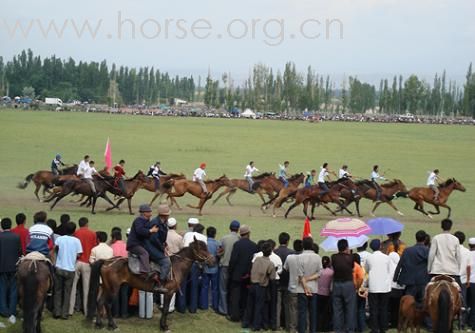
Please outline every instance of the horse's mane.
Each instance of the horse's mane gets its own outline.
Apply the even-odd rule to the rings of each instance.
[[[288,180],[288,181],[292,181],[299,178],[299,177],[303,176],[303,173],[299,173],[292,175]]]
[[[383,184],[381,184],[381,187],[385,187],[386,188],[394,186],[402,182],[398,179],[393,179],[393,180],[387,183]]]
[[[456,182],[455,178],[451,178],[447,179],[444,183],[442,183],[439,185],[441,188],[446,187]]]
[[[169,176],[171,178],[180,177],[184,177],[184,174],[183,173],[177,174],[173,173],[170,173],[166,175]]]
[[[128,180],[135,180],[137,179],[139,175],[143,174],[143,173],[140,169],[133,177]]]
[[[253,179],[258,180],[262,179],[266,177],[272,176],[275,173],[269,172],[265,172],[263,173],[253,177]]]
[[[77,169],[78,165],[76,164],[71,165],[73,166],[66,167],[62,169],[62,171],[63,173],[71,171]]]
[[[216,179],[212,180],[207,180],[206,179],[205,184],[217,182],[221,180],[226,177],[226,175],[222,175],[222,176]]]

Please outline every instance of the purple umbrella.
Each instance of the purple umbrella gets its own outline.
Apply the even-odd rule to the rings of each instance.
[[[401,232],[404,228],[404,225],[398,221],[392,218],[386,217],[380,217],[376,218],[370,219],[367,223],[371,230],[370,235],[385,235],[397,232]]]

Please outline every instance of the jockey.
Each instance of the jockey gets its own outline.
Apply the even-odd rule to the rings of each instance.
[[[85,155],[83,160],[79,163],[77,171],[77,176],[81,177],[81,178],[83,177],[84,171],[86,167],[89,167],[89,163],[90,157],[89,155]]]
[[[159,227],[156,225],[150,226],[150,219],[152,214],[152,210],[148,204],[142,204],[139,208],[140,216],[133,221],[127,241],[127,251],[138,256],[140,264],[140,274],[148,280],[149,279],[156,276],[156,272],[150,272],[149,254],[144,247],[146,240],[150,238],[153,235],[159,232]],[[156,289],[157,292],[168,292],[165,288],[157,286]],[[155,279],[158,284],[161,281]]]
[[[351,173],[348,171],[348,167],[347,165],[343,165],[339,171],[339,179],[347,178],[351,178],[353,177]]]
[[[310,171],[312,172],[307,172],[307,175],[305,179],[304,186],[306,188],[310,187],[314,185],[315,179],[317,173],[315,169],[314,169]]]
[[[166,173],[161,170],[159,161],[158,160],[155,164],[151,165],[147,174],[147,176],[154,178],[155,186],[155,191],[158,191],[160,187],[160,176],[162,175],[166,175]]]
[[[94,161],[90,161],[87,166],[83,170],[82,177],[89,185],[94,195],[96,195],[96,190],[95,185],[93,181],[93,175],[94,175],[102,179],[104,179],[97,171],[94,167],[95,163]]]
[[[253,177],[253,173],[260,171],[255,167],[254,166],[254,161],[250,161],[246,168],[244,176],[247,181],[249,184],[249,191],[252,192],[253,192],[253,186],[254,182]]]
[[[380,201],[381,200],[381,196],[382,190],[378,183],[376,182],[379,180],[387,180],[387,179],[378,173],[379,167],[378,165],[374,165],[371,174],[371,181],[376,191],[376,201]]]
[[[206,177],[206,173],[205,171],[206,165],[205,163],[201,163],[199,168],[198,168],[194,171],[192,179],[193,181],[198,183],[201,186],[203,193],[205,197],[208,195],[208,191],[205,183],[204,182],[204,181]]]
[[[167,204],[160,204],[158,208],[158,215],[149,222],[149,227],[158,226],[158,232],[154,233],[147,239],[144,240],[145,248],[149,254],[150,260],[154,262],[160,266],[160,282],[162,286],[167,282],[171,266],[171,262],[169,257],[166,252],[167,243],[166,242],[168,231],[168,226],[167,224],[169,216],[171,212]]]
[[[60,174],[60,167],[65,166],[65,165],[61,160],[61,155],[59,154],[58,153],[52,161],[51,166],[51,172],[56,176]]]
[[[124,169],[125,161],[124,159],[120,160],[118,164],[113,168],[114,172],[115,184],[119,187],[121,191],[123,196],[127,195],[126,187],[125,189],[124,177],[126,173]]]
[[[438,186],[441,181],[444,181],[440,178],[439,173],[439,169],[436,169],[429,173],[429,175],[427,181],[427,185],[430,189],[434,191],[434,201],[437,202],[438,202],[439,191]]]
[[[279,165],[278,177],[282,182],[283,183],[285,188],[289,187],[288,186],[288,183],[287,176],[288,178],[287,169],[289,165],[289,161],[285,161],[283,165]]]
[[[331,179],[329,175],[330,173],[336,176],[335,172],[330,170],[328,167],[328,163],[326,161],[322,166],[320,172],[318,176],[318,184],[321,190],[319,195],[322,196],[330,191],[326,183],[327,180],[331,181]]]

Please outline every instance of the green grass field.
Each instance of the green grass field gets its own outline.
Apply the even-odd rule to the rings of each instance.
[[[368,178],[373,164],[379,164],[381,171],[387,170],[386,177],[402,179],[407,187],[424,186],[429,169],[440,168],[442,177],[454,177],[466,187],[467,193],[455,192],[450,199],[456,229],[464,231],[469,236],[475,236],[475,180],[473,173],[475,162],[475,128],[467,126],[454,126],[328,122],[319,124],[295,121],[260,121],[229,119],[175,118],[95,114],[12,111],[0,111],[0,151],[1,157],[0,190],[0,217],[12,216],[21,211],[26,213],[31,224],[31,215],[37,210],[48,210],[47,204],[36,201],[31,184],[25,191],[15,187],[28,174],[41,169],[48,170],[55,153],[61,153],[66,163],[78,163],[85,154],[90,154],[100,168],[103,164],[103,156],[106,140],[111,137],[113,160],[125,159],[127,173],[132,176],[138,169],[145,170],[158,159],[166,172],[182,172],[189,177],[200,162],[206,162],[208,178],[217,178],[224,173],[230,178],[243,178],[244,168],[251,159],[261,171],[276,171],[279,163],[289,159],[291,173],[303,172],[318,168],[325,161],[329,162],[332,169],[337,171],[341,164],[348,164],[354,175]],[[292,238],[301,237],[304,217],[300,208],[295,209],[288,220],[282,218],[284,211],[280,209],[278,218],[272,218],[269,212],[264,214],[259,210],[259,198],[242,192],[233,197],[234,207],[229,207],[223,199],[214,206],[207,204],[200,219],[205,226],[213,225],[217,227],[219,237],[226,233],[229,222],[234,218],[252,226],[252,239],[275,238],[282,231],[290,232]],[[74,221],[83,216],[89,216],[92,229],[108,231],[114,226],[128,227],[133,219],[125,210],[105,213],[106,203],[99,200],[97,216],[90,215],[89,210],[63,199],[49,215],[57,220],[62,213],[68,212]],[[241,332],[239,326],[209,312],[201,312],[197,315],[171,315],[170,322],[173,332]],[[407,226],[402,238],[412,245],[414,232],[422,228],[434,235],[439,231],[439,217],[429,220],[412,209],[413,203],[408,199],[398,199],[395,203],[406,215],[399,219]],[[158,322],[155,318],[151,321],[137,320],[119,321],[121,332],[158,331]],[[324,209],[317,209],[317,220],[312,223],[313,234],[318,235],[323,223],[332,218]],[[66,325],[65,321],[54,321],[48,317],[43,324],[46,332],[62,332]],[[182,229],[187,218],[196,215],[196,210],[185,208],[173,213]],[[67,327],[78,332],[91,332],[78,315],[67,323]],[[134,211],[141,203],[150,201],[152,193],[139,190],[133,201]],[[381,206],[376,212],[378,216],[397,216],[390,207]],[[372,204],[364,199],[361,206],[362,213],[367,217]],[[187,196],[178,199],[180,204],[195,203],[198,199]],[[20,332],[20,323],[6,331]],[[441,218],[447,214],[443,209]]]

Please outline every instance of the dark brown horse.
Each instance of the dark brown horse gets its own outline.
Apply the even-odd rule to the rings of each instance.
[[[82,180],[73,180],[67,181],[61,186],[61,190],[43,201],[48,202],[54,201],[50,208],[52,210],[60,200],[71,193],[80,194],[91,198],[91,202],[92,208],[91,213],[95,215],[95,207],[98,196],[102,198],[112,205],[112,208],[118,208],[107,196],[105,192],[114,190],[114,182],[111,176],[103,179],[96,177],[95,176],[93,180],[96,189],[96,193],[94,194],[89,184]]]
[[[232,186],[232,184],[228,178],[224,175],[217,179],[205,181],[206,186],[208,191],[208,196],[203,196],[203,191],[200,184],[194,181],[184,179],[174,181],[173,186],[174,190],[168,193],[169,198],[171,199],[173,203],[177,205],[178,209],[181,209],[178,204],[174,198],[183,196],[185,193],[189,193],[196,197],[200,199],[200,200],[197,206],[187,205],[191,208],[199,209],[199,215],[202,215],[202,209],[204,205],[219,188],[223,186]]]
[[[142,185],[142,188],[146,190],[155,193],[149,205],[152,205],[154,201],[158,198],[160,199],[163,194],[167,194],[172,188],[173,183],[169,181],[172,180],[187,179],[183,174],[175,174],[171,173],[166,175],[162,175],[159,179],[159,186],[157,190],[155,183],[155,179],[151,177],[146,177],[145,181]]]
[[[374,212],[381,203],[385,203],[392,207],[399,215],[403,216],[404,214],[400,211],[397,208],[392,201],[396,197],[403,196],[407,196],[407,190],[403,182],[397,178],[392,181],[381,185],[381,192],[380,199],[381,200],[377,201],[377,192],[372,183],[368,180],[357,181],[356,184],[360,193],[361,193],[363,197],[376,202],[370,214],[374,217]]]
[[[444,275],[433,278],[426,288],[425,295],[425,308],[432,321],[433,328],[433,332],[438,333],[449,333],[453,332],[453,321],[456,316],[460,314],[462,303],[458,286],[454,279],[448,276],[442,276]]]
[[[124,196],[120,199],[119,199],[114,207],[110,207],[106,210],[110,210],[116,208],[120,209],[121,203],[127,200],[129,212],[129,214],[133,215],[131,204],[132,198],[139,189],[143,187],[143,186],[148,180],[148,178],[140,169],[132,178],[124,180],[124,186],[127,193],[123,193],[120,188],[119,189],[115,183],[112,188],[108,188],[107,191],[119,196]]]
[[[277,178],[276,178],[274,174],[256,181],[253,185],[253,190],[257,192],[264,192],[269,196],[269,201],[265,202],[261,205],[261,209],[267,208],[267,204],[277,197],[280,191],[284,186],[281,180]]]
[[[308,187],[299,189],[294,193],[295,201],[288,209],[285,214],[285,218],[287,218],[290,211],[297,206],[303,203],[303,211],[306,217],[308,217],[308,204],[312,204],[311,219],[314,219],[314,210],[316,204],[321,204],[333,215],[337,214],[326,205],[328,203],[336,203],[340,208],[340,210],[346,210],[351,214],[353,213],[347,209],[347,205],[352,201],[347,200],[343,203],[341,199],[343,191],[352,193],[358,189],[351,179],[345,178],[337,181],[328,183],[329,191],[322,196],[321,194],[321,189],[319,185],[315,185]]]
[[[112,316],[111,306],[113,300],[117,295],[121,285],[126,283],[133,288],[146,291],[153,292],[154,282],[150,280],[146,281],[138,275],[132,274],[128,266],[128,262],[127,258],[113,258],[108,260],[100,260],[91,265],[91,276],[90,289],[88,297],[88,318],[92,319],[95,314],[96,316],[96,327],[102,327],[102,319],[100,314],[96,314],[96,309],[101,309],[105,306],[106,313],[108,318],[108,327],[115,330],[117,326]],[[172,265],[171,271],[173,277],[163,286],[169,291],[165,295],[160,326],[161,330],[168,331],[167,317],[171,298],[174,293],[178,291],[182,283],[188,274],[194,261],[204,262],[210,265],[214,264],[214,257],[207,251],[207,246],[204,242],[196,240],[188,246],[184,248],[174,255],[170,257]],[[101,292],[99,292],[100,278],[102,278]]]
[[[42,201],[41,200],[38,194],[42,185],[43,187],[43,197],[45,197],[46,193],[54,184],[54,180],[58,178],[58,176],[53,174],[51,171],[41,170],[34,173],[30,174],[26,177],[24,181],[18,184],[17,187],[21,189],[26,189],[29,183],[33,181],[35,185],[35,189],[34,193],[38,200],[38,201]],[[76,175],[77,169],[77,165],[73,165],[73,166],[65,168],[61,171],[61,175]]]
[[[266,192],[264,188],[259,186],[254,191],[254,185],[252,192],[249,187],[249,182],[245,179],[231,179],[230,182],[234,185],[231,187],[226,187],[225,190],[220,193],[217,198],[213,201],[213,205],[222,197],[226,195],[225,199],[231,207],[233,206],[230,200],[231,196],[235,194],[238,189],[250,194],[258,194],[264,204],[265,200],[263,195],[267,193],[269,200],[274,196],[274,191],[270,192]],[[264,178],[268,177],[273,176],[273,173],[264,173],[257,176],[253,177],[254,182],[261,182]]]
[[[406,333],[408,328],[411,328],[411,333],[414,332],[414,328],[416,329],[416,333],[420,333],[420,327],[427,313],[422,309],[418,309],[416,305],[415,298],[411,295],[404,295],[400,301],[399,312],[398,325],[397,329],[398,333]]]
[[[430,218],[432,218],[431,214],[440,214],[440,206],[448,209],[448,219],[451,214],[451,208],[446,204],[450,195],[453,190],[458,190],[462,192],[466,191],[465,187],[459,182],[455,178],[451,178],[444,183],[439,185],[439,196],[437,201],[435,201],[434,194],[433,190],[427,187],[416,187],[411,189],[408,194],[409,198],[415,202],[414,209],[422,213]],[[436,212],[425,212],[423,205],[424,201],[435,206]]]
[[[262,182],[256,183],[256,188],[262,187],[266,188],[272,188],[275,193],[269,201],[265,202],[261,205],[261,209],[264,211],[278,198],[282,190],[284,189],[283,196],[287,194],[292,193],[303,181],[305,177],[302,173],[297,173],[288,178],[288,185],[287,189],[290,188],[294,189],[291,191],[286,190],[282,181],[274,176],[265,178]]]
[[[47,261],[41,259],[37,260],[24,257],[19,263],[17,267],[17,280],[20,305],[23,311],[23,333],[42,333],[41,324],[43,309],[47,294],[48,289],[50,289],[52,282],[51,270]]]

